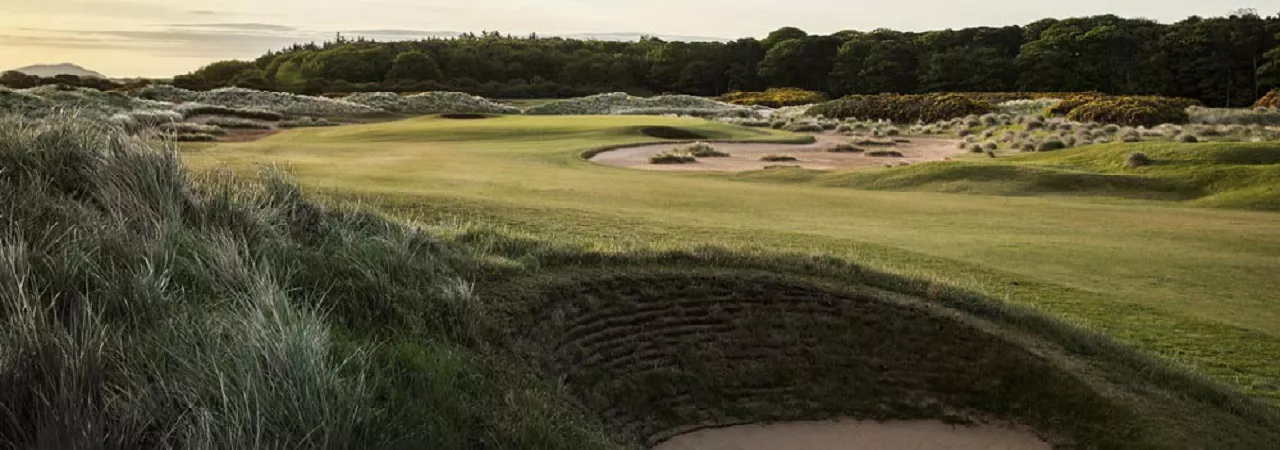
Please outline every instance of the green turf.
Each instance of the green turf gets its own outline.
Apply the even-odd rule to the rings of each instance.
[[[934,279],[1035,308],[1097,330],[1205,373],[1256,396],[1280,399],[1280,307],[1274,300],[1280,286],[1280,220],[1275,213],[1187,207],[1168,198],[1223,205],[1257,202],[1267,196],[1245,189],[1209,190],[1234,178],[1216,177],[1186,191],[1183,184],[1164,185],[1176,170],[1198,173],[1192,164],[1133,169],[1134,173],[1172,172],[1154,182],[1123,177],[1134,174],[1118,165],[1134,146],[1099,146],[1093,156],[1079,151],[1027,156],[1011,176],[1076,171],[1108,180],[1108,190],[1150,190],[1158,200],[1102,200],[1094,196],[1004,196],[835,189],[818,182],[750,183],[730,175],[661,173],[599,166],[579,158],[584,151],[603,146],[654,140],[637,132],[643,126],[674,126],[703,133],[712,139],[796,139],[787,133],[729,126],[692,119],[648,117],[511,117],[457,122],[430,117],[370,125],[289,131],[255,143],[193,144],[184,156],[196,168],[284,163],[307,185],[344,199],[357,199],[402,216],[487,221],[533,235],[611,252],[644,249],[695,249],[710,245],[748,252],[789,252],[829,255],[898,273]],[[1143,150],[1158,161],[1178,161],[1162,151],[1177,152],[1173,144],[1144,144]],[[826,176],[783,170],[775,173],[802,182]],[[1246,160],[1266,157],[1247,152],[1213,157]],[[878,172],[884,177],[901,170],[937,170],[926,165]],[[1250,173],[1263,167],[1229,165],[1223,169]]]

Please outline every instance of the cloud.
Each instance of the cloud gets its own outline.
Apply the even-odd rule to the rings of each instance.
[[[183,28],[215,29],[226,30],[251,31],[270,31],[281,32],[296,31],[295,27],[283,25],[259,23],[197,23],[195,24],[171,24],[170,27]]]
[[[459,32],[447,31],[429,31],[401,29],[367,29],[365,30],[353,30],[345,32],[351,35],[373,37],[456,37],[463,34]]]
[[[168,56],[197,57],[214,59],[255,57],[270,49],[282,48],[296,43],[323,40],[323,35],[301,32],[279,33],[263,33],[239,29],[222,30],[218,29],[199,29],[191,30],[171,27],[164,30],[151,31],[145,30],[70,30],[22,29],[42,35],[5,36],[6,44],[46,47],[79,48],[124,48],[141,50],[149,54]]]

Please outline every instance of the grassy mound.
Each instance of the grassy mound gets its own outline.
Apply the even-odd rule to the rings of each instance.
[[[971,115],[980,115],[993,112],[997,109],[990,104],[957,94],[931,94],[913,95],[879,94],[877,95],[856,95],[815,105],[807,110],[806,115],[840,119],[855,118],[862,120],[889,120],[897,123],[938,122]]]
[[[1079,122],[1088,122],[1151,127],[1167,123],[1180,124],[1189,122],[1188,105],[1184,102],[1174,99],[1159,97],[1105,97],[1079,106],[1070,111],[1067,116],[1071,120]]]
[[[818,103],[828,100],[824,94],[817,92],[794,88],[771,88],[763,92],[732,92],[721,96],[718,100],[732,104],[747,106],[761,106],[776,108],[805,105]]]

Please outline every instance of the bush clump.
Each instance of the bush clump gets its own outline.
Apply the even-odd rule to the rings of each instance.
[[[1272,90],[1254,103],[1253,108],[1280,108],[1280,90]]]
[[[1152,160],[1144,153],[1140,152],[1133,152],[1125,159],[1125,165],[1129,167],[1137,167],[1146,166],[1152,164]]]
[[[687,154],[696,158],[719,157],[727,157],[732,156],[728,153],[719,151],[713,145],[703,142],[699,142],[680,147],[673,151],[676,153]]]
[[[876,150],[874,151],[869,151],[863,154],[869,157],[905,157],[901,152],[889,150]]]
[[[1041,152],[1062,150],[1068,148],[1068,147],[1064,141],[1054,139],[1050,139],[1040,143],[1036,146],[1036,150]]]
[[[1199,139],[1195,135],[1191,134],[1182,134],[1177,137],[1178,142],[1185,143],[1198,143]]]
[[[896,140],[888,139],[861,139],[851,142],[855,145],[860,146],[895,146],[899,144]]]
[[[796,121],[798,122],[791,122],[782,127],[783,130],[793,132],[806,132],[819,133],[825,130],[824,126],[820,123],[816,122]]]
[[[939,122],[972,115],[978,116],[996,111],[996,107],[987,102],[977,101],[965,96],[953,94],[928,94],[914,95],[878,94],[876,95],[857,95],[815,105],[807,111],[808,115],[842,119],[853,118],[864,120],[888,120],[896,123]]]
[[[861,153],[865,150],[861,148],[852,143],[840,143],[827,147],[826,151],[832,153]]]
[[[770,155],[766,155],[760,158],[761,161],[770,162],[783,162],[796,161],[798,160],[795,156],[776,154],[772,154]]]
[[[669,151],[656,154],[650,157],[650,164],[681,164],[696,163],[696,158],[692,155],[674,151]]]
[[[1179,101],[1157,97],[1112,97],[1097,100],[1077,107],[1068,114],[1068,119],[1079,122],[1093,122],[1133,126],[1152,127],[1168,123],[1180,124],[1189,122],[1189,115],[1185,107]]]
[[[828,100],[824,94],[817,92],[794,88],[771,88],[763,92],[734,92],[721,96],[719,100],[731,104],[745,106],[762,106],[772,108],[778,108],[788,106],[798,106],[819,103]]]

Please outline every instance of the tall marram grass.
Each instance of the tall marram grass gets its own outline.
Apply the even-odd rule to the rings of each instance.
[[[488,357],[479,343],[490,328],[484,306],[452,266],[459,258],[418,229],[353,210],[330,210],[308,202],[290,179],[273,171],[251,180],[228,174],[194,177],[187,173],[172,148],[81,117],[57,116],[38,122],[12,117],[0,118],[0,448],[493,448],[505,445],[545,448],[593,448],[604,442],[597,432],[576,427],[563,411],[573,411],[526,373]]]
[[[144,446],[209,448],[244,447],[352,447],[376,436],[361,434],[379,416],[358,366],[361,351],[344,358],[335,357],[330,329],[316,305],[291,300],[281,280],[291,275],[268,256],[281,244],[277,225],[287,221],[291,206],[276,181],[250,193],[230,183],[203,193],[191,183],[173,151],[155,151],[150,144],[108,126],[64,117],[36,123],[6,117],[0,126],[0,288],[0,447],[73,448],[132,448]]]

